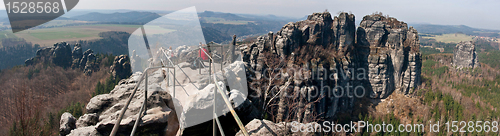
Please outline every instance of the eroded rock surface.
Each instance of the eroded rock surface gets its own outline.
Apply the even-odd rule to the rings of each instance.
[[[478,63],[477,54],[475,49],[475,45],[472,41],[468,41],[466,42],[461,42],[457,44],[454,50],[453,61],[452,65],[458,69],[469,68],[475,68],[480,67],[480,64]]]
[[[122,79],[129,77],[132,73],[132,70],[129,57],[127,56],[129,55],[121,55],[115,57],[112,65],[110,69],[111,69],[111,74],[112,72],[113,77],[117,78]]]
[[[307,124],[295,122],[287,122],[273,123],[272,121],[266,120],[255,119],[244,126],[247,130],[249,135],[254,136],[260,136],[264,135],[273,136],[292,135],[297,136],[317,136],[322,135],[318,132],[314,132],[315,127],[318,128],[315,126],[319,126],[321,125],[315,122],[309,123],[307,123]],[[240,130],[236,135],[237,136],[243,136],[243,134]]]
[[[60,132],[60,135],[64,136],[70,133],[70,131],[76,128],[75,124],[76,120],[76,118],[70,113],[66,112],[61,115],[61,116],[59,132]]]
[[[119,84],[108,94],[104,94],[98,95],[92,98],[86,107],[87,113],[81,117],[77,122],[77,128],[72,131],[70,135],[85,135],[90,134],[109,135],[109,134],[117,119],[121,110],[130,96],[142,73],[138,72],[129,77],[131,78],[121,80]],[[147,99],[148,97],[146,114],[142,118],[138,130],[145,130],[140,133],[158,133],[163,134],[170,130],[166,129],[168,125],[171,125],[171,129],[176,133],[178,127],[178,123],[171,96],[162,85],[165,85],[161,71],[157,70],[149,75]],[[134,96],[120,124],[120,128],[118,133],[122,134],[129,135],[132,127],[136,119],[144,98],[144,82],[143,82]]]
[[[411,92],[420,82],[421,55],[419,51],[419,45],[418,32],[412,27],[408,28],[407,24],[391,17],[385,17],[381,15],[374,14],[365,16],[357,30],[357,41],[356,48],[360,56],[360,61],[359,62],[361,67],[368,67],[369,79],[371,86],[371,91],[369,96],[372,98],[385,98],[395,90],[399,93],[407,94]]]
[[[45,62],[52,63],[58,66],[66,68],[81,69],[87,75],[89,75],[98,70],[99,70],[99,66],[96,62],[97,57],[95,55],[92,50],[88,49],[88,50],[82,53],[82,49],[80,44],[76,44],[72,52],[71,47],[67,42],[58,42],[60,43],[55,43],[53,47],[49,47],[38,50],[33,58],[26,60],[25,63],[27,65],[33,65],[39,63]]]
[[[395,91],[399,93],[410,94],[420,83],[421,56],[419,46],[418,32],[407,24],[394,18],[375,14],[365,16],[356,30],[355,26],[354,15],[346,13],[341,13],[333,19],[329,12],[311,14],[306,20],[287,24],[275,34],[271,33],[257,38],[256,42],[249,44],[240,47],[248,72],[249,83],[267,81],[266,77],[269,72],[269,64],[275,65],[278,60],[269,60],[270,54],[278,55],[285,64],[281,69],[301,69],[301,72],[285,72],[281,76],[282,83],[273,86],[280,88],[289,88],[284,93],[291,94],[301,94],[291,100],[297,101],[298,105],[294,106],[287,106],[291,99],[283,98],[279,98],[273,102],[279,104],[276,117],[277,121],[282,121],[286,118],[308,123],[311,115],[319,115],[319,118],[334,118],[338,112],[350,113],[356,99],[355,92],[370,98],[384,98]],[[250,87],[249,94],[266,94],[266,87]],[[257,98],[250,98],[258,108],[262,108],[261,103],[263,97],[272,97],[271,95]],[[294,107],[299,107],[292,113],[286,110]]]

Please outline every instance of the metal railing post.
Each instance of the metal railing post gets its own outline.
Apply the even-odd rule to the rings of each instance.
[[[217,129],[216,122],[216,118],[218,118],[216,112],[216,90],[214,90],[213,99],[213,117],[214,115],[213,124],[213,136],[216,136],[216,127]]]
[[[221,72],[223,68],[224,59],[225,61],[224,55],[225,57],[224,52],[224,46],[222,45],[220,45],[220,50],[221,48],[220,55],[221,53],[220,59],[221,57],[220,66],[221,70],[220,68]]]
[[[229,109],[235,120],[240,128],[241,132],[242,130],[243,135],[248,136],[249,136],[249,135],[245,127],[239,118],[235,111],[232,107],[231,102],[230,104],[229,100],[224,92],[222,92],[222,89],[218,86],[220,85],[215,84],[217,88],[217,89],[221,95],[226,105]],[[214,80],[215,82],[216,78],[214,75]]]
[[[146,108],[147,104],[147,94],[148,86],[147,88],[148,84],[148,73],[146,70],[145,77],[145,86],[144,101],[142,106],[141,107],[135,122],[132,130],[131,135],[132,136],[135,134],[136,130],[141,119],[142,115],[144,111],[147,107]]]
[[[144,73],[139,80],[134,89],[134,90],[127,101],[126,104],[121,111],[117,120],[116,121],[114,126],[111,132],[110,136],[115,136],[117,132],[120,125],[121,120],[122,120],[125,113],[128,108],[129,105],[134,96],[143,80],[145,79],[145,97],[144,104],[147,104],[147,72],[152,69],[165,68],[165,66],[162,66],[158,67],[154,67],[146,68],[144,71]],[[139,115],[140,114],[145,112],[141,112],[145,110],[147,105],[142,105],[145,107],[141,107],[141,111],[140,111]],[[174,96],[175,94],[175,87],[174,89]],[[172,68],[174,67],[170,67],[168,68]],[[174,71],[175,73],[175,68]]]
[[[215,74],[211,73],[213,72],[211,66],[212,68],[211,62],[212,64],[213,58],[210,56],[212,55],[208,55],[208,56],[210,60],[210,68],[209,66],[210,74],[210,78],[214,78],[213,79],[214,86],[215,84],[216,88],[221,95],[226,105],[229,109],[234,118],[238,125],[238,126],[243,133],[243,135],[248,136],[248,133],[245,127],[232,107],[231,103],[230,103],[228,98],[221,88],[217,83],[217,79],[215,75]],[[214,122],[218,123],[216,124],[220,126],[220,122],[218,122],[218,119],[215,114],[213,114],[215,119]],[[215,101],[215,96],[216,92],[214,92],[214,113],[215,113],[215,106],[216,108]],[[216,135],[215,132],[215,124],[214,126],[214,134],[212,135]],[[209,53],[206,52],[202,50],[205,54],[209,54]],[[209,81],[210,84],[213,81],[210,80]],[[221,131],[220,129],[221,133],[223,133],[222,130]],[[214,68],[215,70],[215,65]],[[219,128],[221,129],[223,128]],[[201,47],[200,48],[201,50]]]
[[[118,129],[118,128],[123,117],[127,109],[126,107],[128,107],[133,97],[137,90],[145,75],[142,75],[139,81],[134,89],[134,90],[127,101],[126,105],[125,106],[122,110],[118,118],[118,119],[115,123],[115,125],[112,130],[110,136],[113,136],[117,133]]]
[[[176,90],[175,92],[176,83],[175,85],[176,77],[175,75],[176,71],[174,66],[173,71],[174,69],[173,78],[173,95],[175,99],[175,96],[176,92],[175,94]]]
[[[167,68],[167,87],[170,86],[170,68]]]

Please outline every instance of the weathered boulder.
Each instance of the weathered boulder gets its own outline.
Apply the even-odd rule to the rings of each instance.
[[[75,121],[76,123],[76,118],[72,115],[71,114],[71,113],[66,112],[61,115],[61,116],[59,132],[60,132],[60,135],[64,136],[70,133],[71,131],[72,130],[76,128]]]
[[[92,113],[90,114],[85,114],[80,117],[79,118],[76,122],[76,127],[81,128],[81,127],[85,127],[95,125],[98,121],[98,117],[96,113]]]
[[[129,77],[132,73],[132,69],[130,64],[130,60],[128,56],[129,55],[119,55],[121,56],[116,56],[113,63],[111,67],[111,72],[113,76],[114,77],[119,79],[123,79]]]
[[[247,130],[249,135],[254,136],[270,135],[275,136],[287,135],[302,136],[312,136],[316,135],[318,136],[322,134],[318,131],[319,132],[314,132],[316,127],[321,125],[315,122],[304,124],[305,123],[291,122],[287,122],[273,123],[272,121],[266,120],[255,119],[253,120],[244,126]],[[241,136],[244,134],[240,131],[235,135],[237,136]]]
[[[199,56],[198,55],[198,48],[196,46],[192,46],[182,45],[184,46],[180,46],[174,49],[173,53],[175,58],[177,58],[177,60],[176,60],[178,63],[186,61],[191,58]]]
[[[101,134],[94,128],[96,127],[90,126],[88,127],[79,127],[76,129],[72,130],[70,134],[67,135],[69,136],[101,136]]]
[[[477,54],[475,49],[475,45],[472,41],[468,41],[466,42],[462,42],[458,43],[454,49],[453,62],[452,61],[453,66],[457,68],[457,69],[470,68],[475,68],[480,67],[480,64],[478,63]]]
[[[187,53],[189,53],[189,50],[192,50],[191,47],[190,47],[186,45],[181,45],[183,46],[180,46],[174,49],[174,56],[177,57],[186,56]]]

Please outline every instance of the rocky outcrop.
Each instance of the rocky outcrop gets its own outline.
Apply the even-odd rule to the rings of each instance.
[[[287,24],[275,34],[271,33],[257,38],[256,42],[242,46],[241,50],[248,72],[248,79],[250,83],[257,82],[264,85],[269,72],[270,64],[277,63],[286,63],[280,68],[287,70],[303,70],[299,72],[285,72],[280,75],[282,82],[276,85],[271,85],[277,88],[289,88],[287,89],[279,89],[273,93],[280,91],[287,94],[300,94],[292,99],[282,98],[273,102],[278,105],[276,120],[281,121],[286,118],[308,123],[313,115],[318,115],[318,118],[328,119],[333,118],[339,112],[349,113],[354,105],[356,94],[364,95],[370,98],[385,98],[395,90],[399,93],[408,94],[420,83],[421,56],[419,50],[419,41],[417,31],[405,23],[392,18],[379,15],[371,15],[365,16],[356,30],[355,26],[354,15],[346,13],[341,13],[333,19],[329,12],[311,14],[306,20]],[[264,87],[254,87],[248,94],[267,94],[268,89]],[[255,105],[261,105],[257,101],[268,101],[262,98],[273,96],[263,96],[256,98],[251,98]],[[285,61],[270,60],[270,54],[274,54]],[[292,102],[296,102],[297,106],[287,106]],[[286,109],[297,107],[292,113]],[[258,108],[265,109],[265,107],[257,106]]]
[[[54,44],[52,59],[52,62],[57,65],[63,67],[70,67],[72,62],[72,55],[70,45],[65,42],[62,42]]]
[[[255,119],[244,126],[247,130],[249,135],[254,136],[261,136],[266,135],[271,136],[269,135],[276,136],[288,135],[301,136],[318,136],[322,134],[318,131],[314,133],[315,127],[319,126],[321,125],[315,122],[307,123],[307,124],[295,122],[287,122],[273,123],[272,121],[266,120]],[[236,135],[237,136],[243,136],[243,134],[240,130]]]
[[[268,66],[265,65],[265,52],[270,52],[275,54],[282,58],[289,59],[285,68],[288,69],[304,69],[306,73],[294,73],[291,75],[286,75],[281,79],[287,82],[277,86],[279,88],[290,88],[288,94],[302,94],[293,100],[298,101],[297,109],[297,113],[287,113],[286,108],[293,108],[285,104],[284,98],[280,99],[277,117],[279,122],[288,116],[293,115],[292,120],[296,120],[305,122],[309,122],[312,115],[319,115],[319,118],[333,118],[339,109],[345,109],[346,113],[354,104],[354,98],[345,97],[349,94],[355,94],[351,85],[358,84],[358,81],[351,77],[350,69],[354,68],[357,63],[353,63],[356,57],[351,53],[355,43],[355,32],[354,15],[346,13],[342,13],[337,17],[333,17],[327,11],[323,13],[318,13],[308,16],[307,20],[286,24],[275,36],[271,33],[266,37],[259,37],[256,42],[242,48],[242,53],[248,69],[250,69],[247,75],[251,75],[250,82],[258,82],[266,75],[262,75]],[[250,90],[249,93],[266,94],[266,89]],[[334,97],[332,92],[342,92],[338,97]],[[343,89],[342,87],[351,87],[350,90]],[[254,101],[263,101],[254,98],[250,98]],[[315,103],[316,101],[320,104],[314,105],[307,103]],[[304,49],[298,52],[297,49]],[[346,75],[344,78],[339,75]]]
[[[42,62],[50,62],[58,66],[65,67],[70,67],[72,63],[72,53],[70,47],[70,45],[65,42],[54,43],[53,47],[43,48],[45,49],[39,49],[35,55],[35,57],[27,60],[25,62],[26,65],[31,65]]]
[[[80,62],[83,56],[83,49],[82,49],[80,44],[78,42],[77,45],[76,43],[72,52],[72,60],[73,58],[72,64],[72,68],[75,69],[80,67]]]
[[[203,75],[199,75],[197,70],[193,70],[184,66],[176,67],[176,83],[181,83],[174,86],[169,86],[167,80],[172,78],[165,75],[167,69],[153,70],[148,75],[148,79],[147,108],[146,113],[141,119],[138,130],[145,130],[138,133],[146,134],[149,133],[160,134],[175,135],[181,127],[179,134],[188,135],[201,133],[197,130],[206,130],[206,126],[198,127],[193,127],[201,123],[212,120],[213,100],[216,89],[215,85],[208,82],[211,77]],[[89,134],[104,135],[108,135],[116,122],[116,120],[142,74],[141,72],[137,72],[128,78],[121,80],[117,86],[108,94],[103,94],[93,97],[86,106],[87,113],[80,117],[76,123],[76,128],[69,135],[85,135]],[[238,114],[243,122],[248,122],[253,119],[258,117],[260,114],[247,98],[247,88],[244,63],[239,58],[232,64],[225,65],[224,72],[216,72],[218,83],[223,88],[222,92],[226,92],[232,106]],[[144,97],[144,80],[139,87],[120,124],[119,134],[129,135],[132,127],[135,122]],[[229,110],[219,94],[216,102],[217,110],[217,115],[234,121],[228,114]],[[175,90],[178,95],[174,98],[169,94]],[[223,121],[228,119],[220,119]]]
[[[70,113],[66,112],[61,115],[60,126],[59,131],[61,136],[64,136],[70,133],[70,131],[76,128],[75,124],[76,120],[76,118]]]
[[[86,107],[87,113],[80,117],[76,123],[77,128],[68,135],[85,135],[89,134],[104,135],[108,135],[114,125],[119,114],[142,74],[139,72],[134,74],[127,79],[121,80],[119,84],[108,94],[104,94],[98,95],[92,98]],[[162,72],[159,70],[149,75],[147,100],[147,109],[146,113],[141,119],[138,130],[144,130],[139,133],[151,133],[160,134],[176,132],[179,126],[172,98],[166,90]],[[144,84],[141,84],[138,90],[134,96],[134,100],[129,106],[120,124],[119,134],[129,135],[132,127],[135,122],[144,98]],[[165,130],[169,125],[170,129]]]
[[[83,70],[86,75],[89,75],[98,70],[100,66],[96,62],[96,57],[92,50],[89,49],[82,54],[82,49],[80,44],[75,44],[73,51],[70,49],[70,45],[65,42],[54,43],[54,47],[50,47],[38,50],[33,58],[26,60],[25,63],[27,65],[32,65],[44,62],[52,63],[58,66],[66,68],[80,69]]]
[[[396,89],[399,93],[408,94],[420,83],[420,78],[421,56],[419,50],[420,42],[419,44],[418,33],[412,26],[408,28],[407,24],[391,17],[385,17],[381,15],[376,14],[365,16],[357,30],[357,40],[356,49],[360,56],[360,63],[361,67],[368,68],[368,74],[371,87],[370,98],[385,98]]]
[[[116,56],[111,67],[111,72],[113,76],[114,77],[119,79],[123,79],[127,78],[132,74],[132,70],[129,57],[127,56],[129,55],[119,55],[121,56]]]
[[[101,136],[101,135],[95,128],[95,127],[90,126],[88,127],[78,127],[77,129],[71,130],[71,133],[67,135],[70,136]]]
[[[462,42],[458,43],[454,49],[453,62],[452,61],[453,66],[457,68],[457,69],[470,68],[475,68],[480,67],[480,64],[478,63],[477,54],[475,49],[475,45],[472,41],[468,41],[466,42]]]
[[[89,49],[83,53],[83,56],[80,62],[80,66],[79,67],[84,70],[83,71],[86,75],[90,75],[91,74],[98,69],[98,65],[99,66],[96,61],[97,57],[95,55],[92,50]]]
[[[98,117],[96,113],[91,113],[93,114],[87,114],[83,115],[80,117],[79,118],[76,122],[76,127],[80,128],[94,125],[97,123],[99,118]]]

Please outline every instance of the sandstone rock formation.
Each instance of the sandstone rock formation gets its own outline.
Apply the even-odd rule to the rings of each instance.
[[[272,121],[266,120],[254,119],[245,126],[250,136],[256,136],[270,135],[277,136],[287,135],[302,136],[306,136],[321,135],[321,133],[319,132],[314,132],[314,127],[319,125],[321,125],[315,122],[307,123],[307,124],[295,122],[287,122],[273,123]],[[240,130],[236,135],[237,136],[243,136],[243,134]]]
[[[32,65],[43,62],[49,62],[61,67],[68,68],[70,67],[74,69],[79,69],[83,70],[85,74],[89,75],[98,70],[99,68],[97,63],[96,65],[96,57],[92,50],[89,49],[82,54],[82,49],[80,44],[75,44],[73,51],[70,49],[70,45],[65,42],[54,43],[54,47],[50,47],[38,50],[34,57],[25,61],[25,65]]]
[[[43,48],[45,49],[39,49],[35,55],[35,57],[27,60],[25,62],[26,65],[32,65],[43,61],[50,62],[59,66],[64,67],[70,67],[72,63],[72,53],[70,47],[70,45],[65,42],[54,43],[53,47]]]
[[[357,30],[357,41],[356,48],[360,56],[360,63],[361,67],[366,67],[368,64],[369,74],[369,79],[372,89],[371,98],[384,98],[390,94],[394,90],[398,90],[399,93],[407,94],[411,92],[420,82],[421,55],[419,51],[419,45],[418,32],[412,27],[408,28],[407,24],[391,17],[385,17],[381,15],[376,14],[365,16]]]
[[[60,126],[60,130],[59,128],[60,135],[64,136],[70,133],[70,131],[76,128],[75,124],[76,120],[76,118],[70,113],[66,112],[61,115]]]
[[[301,122],[309,122],[310,116],[317,115],[321,118],[334,118],[338,111],[349,113],[355,101],[353,94],[358,93],[371,98],[385,98],[395,90],[400,93],[408,94],[420,84],[421,56],[419,50],[418,32],[412,27],[408,28],[407,24],[392,18],[379,15],[369,15],[364,17],[358,29],[355,28],[354,14],[341,13],[336,17],[332,17],[329,12],[311,14],[306,20],[287,24],[275,34],[271,33],[257,38],[256,42],[242,46],[241,51],[248,70],[249,82],[262,82],[269,68],[268,64],[279,63],[274,60],[266,60],[270,54],[275,54],[284,60],[286,64],[282,69],[304,69],[303,73],[294,72],[281,75],[284,82],[275,86],[279,88],[290,88],[283,93],[291,94],[300,93],[300,95],[292,101],[298,101],[297,110],[291,114],[287,109],[292,108],[287,106],[285,98],[278,99],[277,121],[281,121],[288,116],[293,115],[292,120],[297,120]],[[248,93],[266,94],[266,88],[255,88]],[[254,102],[263,101],[262,97],[253,99]],[[332,93],[340,95],[333,98]]]
[[[470,68],[475,68],[480,67],[480,64],[478,63],[477,54],[475,49],[475,45],[472,41],[468,41],[466,42],[462,42],[458,43],[454,49],[453,62],[452,61],[453,66],[457,68],[457,69]]]
[[[54,44],[54,45],[52,57],[52,62],[57,65],[63,67],[70,67],[72,62],[72,55],[70,47],[70,45],[65,42],[61,42]]]
[[[77,128],[68,135],[85,135],[89,134],[108,135],[115,123],[116,119],[125,103],[132,92],[139,79],[142,74],[140,72],[134,74],[127,79],[121,80],[119,84],[108,94],[104,94],[98,95],[92,98],[86,107],[87,113],[80,117],[76,123]],[[139,126],[138,130],[144,130],[143,133],[154,133],[161,134],[171,132],[176,132],[178,127],[177,117],[175,111],[172,99],[169,93],[165,91],[165,83],[161,71],[157,71],[150,74],[147,98],[148,96],[146,116],[141,117],[142,121]],[[134,96],[134,101],[130,104],[126,113],[120,125],[119,133],[122,134],[129,135],[132,127],[135,121],[144,98],[144,84],[141,84],[138,90]],[[170,129],[165,130],[169,126],[174,127]]]
[[[141,119],[138,130],[142,133],[167,134],[176,134],[180,127],[181,128],[179,133],[185,135],[198,133],[197,129],[206,129],[192,126],[212,120],[213,100],[213,96],[216,89],[215,85],[209,83],[209,77],[205,75],[200,75],[195,71],[186,66],[183,70],[175,68],[179,73],[176,74],[176,83],[181,83],[176,85],[177,94],[176,98],[171,96],[172,86],[167,86],[167,79],[172,80],[172,77],[166,79],[165,69],[152,71],[149,75],[148,81],[147,108],[146,114]],[[142,74],[141,72],[136,72],[127,79],[123,79],[109,94],[103,94],[93,97],[86,106],[87,113],[80,117],[76,122],[76,129],[72,130],[69,135],[85,135],[89,134],[104,135],[108,135],[114,125],[119,114]],[[220,81],[219,85],[229,87],[223,87],[233,107],[244,122],[248,122],[260,115],[248,99],[246,101],[247,91],[244,63],[239,59],[233,63],[225,66],[224,71],[215,73]],[[119,134],[123,134],[128,135],[135,121],[144,98],[144,80],[140,86],[128,108],[120,125]],[[219,116],[227,116],[229,110],[226,106],[222,98],[217,98],[217,112]],[[125,56],[119,56],[116,60],[125,59]],[[230,91],[225,89],[230,87]]]
[[[97,123],[99,118],[98,119],[98,115],[95,113],[91,113],[93,114],[87,114],[83,115],[80,117],[79,118],[76,122],[76,127],[80,128],[83,127],[91,126]]]
[[[83,49],[82,49],[80,44],[78,42],[77,45],[76,43],[72,52],[72,59],[73,59],[72,63],[72,67],[73,69],[81,67],[80,66],[80,62],[83,56]]]
[[[132,70],[129,57],[127,56],[129,55],[119,55],[121,56],[116,56],[111,67],[111,72],[113,76],[113,77],[117,78],[122,79],[129,77],[132,73]]]
[[[80,66],[79,67],[83,70],[86,75],[90,75],[91,74],[98,69],[98,64],[96,63],[96,59],[97,59],[92,50],[89,49],[83,53],[83,56],[80,62]]]
[[[243,58],[247,65],[247,69],[251,69],[249,75],[255,75],[248,80],[260,80],[265,69],[265,57],[264,52],[270,52],[276,54],[280,57],[290,59],[287,63],[287,68],[301,68],[309,70],[309,76],[295,73],[295,75],[285,76],[285,79],[290,78],[294,80],[289,80],[279,87],[283,88],[291,88],[293,92],[307,95],[301,95],[295,100],[299,101],[298,111],[295,118],[300,121],[308,122],[312,114],[323,113],[321,116],[327,118],[333,118],[338,109],[350,109],[354,103],[354,98],[344,97],[350,94],[354,94],[353,88],[349,90],[338,88],[334,86],[345,87],[356,84],[362,81],[352,79],[349,69],[355,68],[356,63],[353,63],[356,57],[352,52],[355,42],[355,32],[354,15],[345,13],[342,13],[337,17],[332,18],[329,12],[318,13],[308,16],[307,20],[286,24],[274,37],[271,33],[266,37],[259,37],[256,42],[242,48]],[[281,119],[286,118],[284,109],[287,109],[286,105],[280,105],[278,116],[278,121],[282,121]],[[311,48],[310,50],[292,55],[292,52],[306,48]],[[341,96],[334,98],[331,92],[339,92],[342,91]],[[328,50],[323,56],[315,56],[317,52]],[[261,95],[266,90],[252,90]],[[312,105],[306,103],[312,103],[320,98],[318,105]],[[348,75],[341,79],[340,75]],[[339,75],[334,77],[325,75]],[[297,60],[302,60],[307,62],[300,62]],[[280,103],[286,103],[280,100]],[[294,76],[303,77],[298,78]]]

